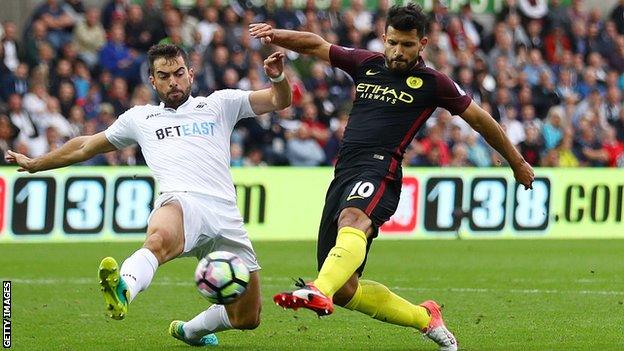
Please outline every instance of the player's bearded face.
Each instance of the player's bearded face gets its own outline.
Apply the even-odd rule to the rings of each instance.
[[[153,74],[149,77],[161,101],[169,108],[177,108],[187,100],[190,94],[193,80],[193,71],[188,69],[182,57],[178,57],[175,59],[157,58],[154,62]]]
[[[419,37],[417,30],[405,31],[396,30],[390,25],[384,35],[384,52],[386,59],[386,65],[391,71],[400,72],[408,72],[417,64],[421,52],[426,44],[428,39]]]

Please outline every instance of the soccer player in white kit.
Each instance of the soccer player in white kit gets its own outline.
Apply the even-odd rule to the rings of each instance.
[[[195,256],[200,258],[212,251],[228,251],[237,255],[245,262],[251,273],[247,291],[230,305],[213,305],[188,322],[172,321],[169,330],[171,335],[191,345],[216,345],[217,340],[213,333],[229,329],[255,329],[260,323],[261,300],[257,259],[236,204],[235,192],[229,168],[230,158],[230,136],[236,122],[242,119],[286,108],[291,102],[291,90],[283,71],[283,53],[273,53],[264,62],[264,70],[272,82],[271,88],[255,91],[229,90],[217,91],[206,97],[191,97],[190,92],[193,81],[193,70],[188,68],[188,55],[176,45],[154,45],[148,52],[150,71],[149,79],[162,102],[159,106],[147,105],[133,107],[121,115],[107,130],[94,135],[76,137],[58,149],[34,159],[12,151],[7,151],[6,160],[19,165],[19,171],[37,172],[61,167],[84,161],[98,154],[120,149],[137,143],[141,146],[146,162],[160,186],[160,195],[148,220],[147,237],[142,247],[124,261],[120,269],[112,257],[105,258],[100,264],[99,277],[109,316],[114,319],[123,319],[130,303],[138,293],[148,287],[158,266],[180,256]]]

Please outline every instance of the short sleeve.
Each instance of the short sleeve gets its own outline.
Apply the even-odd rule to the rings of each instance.
[[[133,144],[137,143],[136,132],[135,124],[132,119],[132,116],[129,110],[118,117],[116,121],[110,126],[105,130],[105,135],[111,144],[112,144],[118,149],[122,149]]]
[[[447,76],[439,73],[436,77],[437,85],[436,94],[438,106],[446,109],[453,115],[459,115],[467,109],[472,100],[456,83]]]
[[[225,89],[213,93],[211,97],[215,98],[223,112],[223,117],[231,128],[241,119],[246,118],[255,117],[256,115],[251,107],[250,98],[252,91],[239,90],[233,89]]]
[[[358,69],[363,62],[377,56],[382,56],[381,54],[361,49],[349,48],[331,44],[329,56],[331,65],[343,70],[353,77],[356,75]]]

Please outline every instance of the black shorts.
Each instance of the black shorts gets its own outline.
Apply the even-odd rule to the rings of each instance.
[[[364,169],[359,167],[354,169],[338,171],[327,192],[319,230],[317,245],[317,262],[319,271],[330,250],[335,246],[337,234],[337,221],[342,210],[351,207],[358,208],[367,214],[372,221],[374,233],[368,240],[366,251],[367,255],[373,238],[377,236],[379,227],[384,223],[389,220],[396,210],[398,205],[401,188],[401,176],[400,171],[396,174],[388,173],[388,167],[376,168],[367,167]],[[366,256],[364,261],[357,271],[358,275],[362,274],[366,261]]]

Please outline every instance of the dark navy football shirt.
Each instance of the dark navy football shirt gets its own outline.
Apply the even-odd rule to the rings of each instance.
[[[394,173],[400,165],[405,150],[418,131],[438,106],[444,108],[454,115],[462,114],[473,100],[446,75],[426,66],[421,58],[413,69],[406,73],[394,73],[387,68],[384,54],[358,49],[353,49],[332,45],[330,49],[330,65],[340,68],[349,74],[354,79],[356,95],[345,132],[336,167],[338,169],[386,161],[389,173]]]

